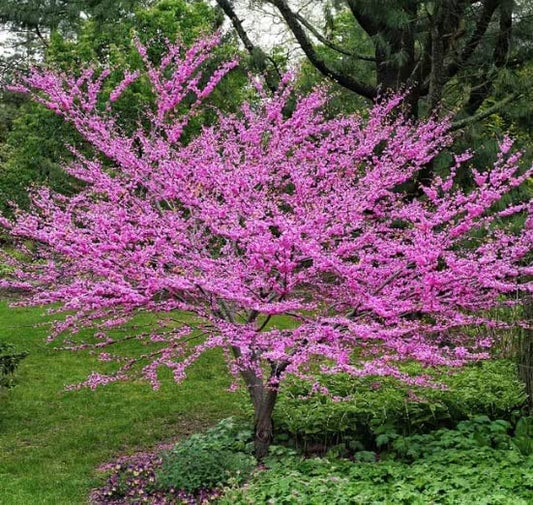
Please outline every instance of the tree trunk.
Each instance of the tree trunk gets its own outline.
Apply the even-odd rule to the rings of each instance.
[[[267,455],[273,436],[273,428],[272,415],[277,395],[277,390],[265,390],[262,401],[255,410],[255,436],[254,441],[255,451],[255,455],[258,461],[260,461]]]
[[[272,415],[279,389],[266,386],[252,369],[242,370],[241,374],[246,384],[254,409],[254,437],[255,455],[259,462],[266,456],[273,437],[273,428]]]
[[[533,416],[533,329],[527,328],[523,330],[521,337],[518,360],[519,375],[521,379],[525,384],[526,390],[528,397],[527,402],[529,414]],[[533,298],[531,295],[527,295],[524,304],[524,319],[529,325],[533,324]]]

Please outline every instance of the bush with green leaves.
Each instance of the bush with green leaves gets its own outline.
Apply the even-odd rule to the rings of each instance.
[[[353,463],[347,460],[311,459],[288,457],[271,464],[268,470],[260,473],[245,487],[229,491],[220,501],[221,505],[231,505],[271,503],[278,505],[315,505],[380,504],[397,505],[401,504],[424,505],[431,503],[442,505],[527,505],[533,502],[533,458],[527,459],[516,450],[479,449],[442,451],[437,455],[417,461],[412,464],[390,460],[374,463]]]
[[[17,351],[13,345],[0,342],[0,387],[11,387],[13,384],[13,377],[19,363],[23,358],[27,356],[26,352]]]
[[[295,379],[288,383],[277,404],[274,418],[279,442],[291,440],[309,452],[322,452],[333,446],[343,445],[352,452],[376,448],[388,432],[406,436],[418,433],[425,433],[438,428],[455,426],[457,422],[479,415],[485,415],[493,419],[502,419],[514,423],[519,416],[526,397],[523,386],[516,377],[515,363],[504,360],[494,360],[475,364],[457,371],[443,370],[434,376],[436,381],[446,385],[447,389],[434,388],[413,388],[389,378],[355,378],[342,375],[325,377],[321,380],[329,389],[331,395],[311,394],[311,384]]]
[[[439,430],[431,434],[397,438],[390,452],[378,455],[365,450],[355,462],[333,458],[319,458],[305,459],[284,448],[274,448],[271,457],[264,462],[268,470],[257,472],[246,486],[227,491],[219,503],[223,505],[234,505],[262,503],[319,505],[325,503],[332,505],[358,504],[425,505],[429,503],[457,505],[525,505],[533,503],[533,455],[522,454],[514,445],[515,438],[510,436],[510,424],[504,420],[491,421],[483,415],[470,421],[459,423],[456,430]]]
[[[472,450],[480,448],[490,448],[502,450],[510,450],[513,446],[510,433],[511,425],[508,421],[502,420],[491,421],[487,416],[478,416],[468,421],[461,421],[454,430],[443,428],[430,433],[421,435],[401,436],[392,433],[383,438],[379,444],[382,448],[388,447],[391,453],[397,458],[408,461],[415,461],[426,457],[433,456],[438,452],[450,450]]]
[[[250,474],[255,465],[255,459],[252,455],[252,433],[250,429],[237,424],[231,418],[222,421],[215,427],[203,434],[196,434],[177,444],[174,448],[163,454],[163,461],[161,467],[156,473],[156,480],[154,487],[160,489],[178,489],[191,493],[223,486],[229,482],[242,483]]]

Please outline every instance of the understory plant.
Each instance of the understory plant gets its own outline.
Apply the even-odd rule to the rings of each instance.
[[[217,501],[220,505],[238,505],[266,503],[285,505],[320,505],[324,503],[335,505],[399,504],[420,505],[435,503],[446,505],[529,505],[533,499],[533,484],[531,477],[533,470],[533,459],[524,456],[514,449],[493,449],[486,446],[470,449],[450,449],[439,451],[410,463],[393,459],[378,461],[358,462],[325,458],[306,459],[293,455],[269,459],[266,464],[267,470],[256,474],[246,486],[230,490]]]
[[[323,453],[332,449],[345,453],[381,448],[395,437],[427,433],[438,428],[453,428],[459,422],[481,415],[494,419],[502,419],[514,425],[523,414],[526,398],[524,386],[516,375],[516,365],[512,361],[494,359],[468,365],[459,369],[436,370],[432,372],[433,380],[446,387],[432,388],[414,387],[392,378],[368,377],[356,378],[344,373],[320,378],[321,383],[327,387],[329,393],[312,392],[313,382],[292,378],[286,380],[274,412],[274,423],[276,427],[275,441],[291,444],[307,453]],[[405,364],[403,371],[415,374],[417,366]]]
[[[232,419],[226,419],[204,434],[196,434],[177,444],[171,449],[163,453],[161,469],[156,473],[154,487],[165,490],[178,489],[191,494],[197,493],[202,490],[208,490],[221,487],[231,481],[236,484],[243,483],[247,478],[254,467],[254,461],[250,444],[253,437],[248,427],[239,428]]]
[[[0,388],[5,387],[9,387],[13,385],[13,380],[15,372],[21,360],[27,356],[27,352],[18,351],[15,346],[7,343],[0,342]]]
[[[45,188],[33,189],[30,211],[15,210],[14,219],[2,219],[3,225],[22,250],[29,245],[38,262],[6,258],[13,270],[2,284],[28,290],[26,305],[50,304],[58,318],[49,340],[66,337],[71,343],[84,327],[94,328],[94,338],[69,347],[100,350],[100,360],[116,362],[115,373],[93,373],[81,386],[93,387],[141,375],[157,390],[159,368],[169,367],[178,383],[185,378],[187,368],[207,349],[222,348],[231,373],[246,386],[255,412],[255,455],[264,458],[272,438],[272,414],[282,380],[289,374],[302,378],[315,378],[315,373],[390,376],[418,386],[432,383],[430,376],[405,374],[397,364],[409,359],[423,366],[457,366],[487,357],[493,340],[478,329],[505,325],[486,316],[490,309],[515,303],[509,295],[532,289],[524,279],[533,269],[524,261],[533,239],[532,203],[517,203],[495,211],[495,205],[533,173],[519,168],[520,153],[513,152],[511,139],[503,138],[495,164],[480,172],[468,167],[471,152],[456,155],[446,174],[420,186],[421,199],[401,189],[452,142],[448,121],[434,118],[415,123],[402,114],[403,96],[381,97],[364,118],[356,115],[328,118],[321,112],[328,99],[328,89],[320,88],[306,96],[294,96],[291,75],[286,75],[273,95],[252,79],[258,93],[235,114],[219,114],[218,123],[185,140],[183,133],[219,81],[238,63],[229,60],[208,77],[203,70],[220,38],[216,36],[198,41],[190,48],[171,43],[164,57],[152,62],[144,45],[136,44],[146,69],[125,72],[123,80],[109,93],[102,91],[110,69],[88,68],[73,76],[37,67],[13,87],[62,116],[78,130],[86,144],[70,148],[76,159],[64,169],[85,185],[76,196],[63,196]],[[138,79],[152,88],[154,106],[146,109],[134,133],[123,131],[114,111],[123,91]],[[160,313],[160,323],[144,333],[117,337],[108,332],[143,311]],[[142,356],[129,357],[114,348],[134,337],[148,346]],[[458,172],[471,170],[476,187],[467,191],[454,184]],[[520,214],[520,225],[507,229],[505,222]]]
[[[125,456],[114,462],[107,464],[103,469],[111,472],[105,485],[93,491],[89,502],[96,505],[119,502],[124,503],[208,503],[220,496],[224,486],[235,486],[243,484],[249,477],[255,466],[255,460],[252,455],[253,449],[253,433],[248,425],[228,417],[206,432],[194,435],[160,451],[146,452],[129,457]]]

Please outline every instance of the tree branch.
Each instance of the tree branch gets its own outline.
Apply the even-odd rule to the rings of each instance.
[[[340,46],[329,40],[323,35],[310,23],[302,16],[298,13],[294,13],[296,19],[305,27],[321,42],[326,46],[335,51],[350,57],[366,61],[375,62],[375,57],[356,54],[345,49]]]
[[[346,0],[349,8],[352,14],[358,23],[365,32],[371,37],[377,34],[379,30],[379,26],[376,24],[375,20],[365,14],[361,9],[359,3],[355,0]]]
[[[35,32],[37,36],[40,40],[44,46],[44,47],[48,47],[48,42],[40,30],[38,25],[36,25],[35,28]]]
[[[236,13],[230,0],[215,0],[219,6],[230,20],[232,24],[238,35],[245,47],[248,52],[252,53],[256,51],[256,47],[252,42],[248,36],[243,26],[241,21],[238,17]]]
[[[462,128],[472,123],[479,121],[488,117],[494,113],[497,112],[505,106],[521,95],[518,93],[513,93],[490,107],[472,116],[453,122],[451,126],[452,131]]]
[[[483,7],[474,31],[471,37],[464,47],[458,59],[457,59],[448,66],[445,74],[448,78],[454,76],[464,65],[472,55],[484,36],[494,13],[498,5],[500,0],[487,0],[483,3]]]
[[[309,60],[323,75],[332,79],[342,86],[368,99],[373,99],[377,96],[377,92],[376,88],[365,83],[359,81],[349,76],[336,71],[327,65],[325,61],[317,54],[312,44],[297,18],[285,0],[267,0],[277,8],[293,34],[301,48]]]
[[[272,79],[268,75],[265,62],[267,59],[271,60],[265,53],[262,48],[258,47],[252,42],[242,24],[233,7],[231,0],[216,0],[218,5],[230,20],[238,36],[249,53],[256,62],[258,58],[264,63],[256,64],[257,68],[265,77],[265,81],[270,90],[273,92],[277,91],[278,83],[272,82]],[[279,77],[279,71],[274,62],[274,68]]]

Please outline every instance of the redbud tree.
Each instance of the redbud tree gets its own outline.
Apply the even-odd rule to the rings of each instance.
[[[454,183],[457,172],[467,170],[471,153],[456,155],[447,173],[421,188],[422,198],[411,198],[400,189],[452,141],[447,121],[412,122],[401,115],[402,96],[393,96],[374,105],[366,116],[326,118],[321,111],[329,95],[324,88],[296,98],[288,75],[272,97],[251,79],[257,95],[235,115],[218,114],[218,121],[184,142],[183,133],[212,90],[236,62],[229,61],[208,77],[201,72],[217,42],[217,37],[204,39],[188,49],[171,44],[162,60],[153,64],[140,42],[137,48],[145,63],[145,72],[127,73],[116,89],[104,91],[108,71],[84,70],[79,77],[35,69],[15,87],[71,122],[92,150],[71,148],[76,160],[64,169],[85,184],[82,192],[68,197],[43,188],[33,190],[31,210],[1,221],[12,237],[35,256],[32,261],[10,258],[14,277],[3,282],[29,291],[25,304],[50,305],[58,316],[50,339],[73,337],[86,327],[95,330],[92,342],[79,342],[78,348],[96,347],[102,361],[117,361],[115,374],[92,373],[81,386],[92,387],[141,375],[157,390],[159,368],[169,367],[177,383],[185,378],[186,370],[208,349],[221,348],[236,382],[246,385],[254,408],[257,455],[265,455],[272,436],[272,414],[282,378],[290,374],[308,378],[328,374],[392,376],[413,384],[425,384],[428,378],[405,375],[398,364],[413,359],[425,366],[455,366],[487,357],[491,339],[474,328],[498,325],[488,316],[495,307],[510,303],[518,291],[533,290],[524,280],[533,270],[524,262],[533,240],[532,204],[525,202],[495,211],[495,204],[532,174],[519,171],[520,154],[511,152],[511,140],[503,139],[495,164],[482,173],[472,169],[475,188],[465,192]],[[139,78],[150,84],[154,99],[133,133],[125,133],[112,109],[126,88]],[[150,331],[118,338],[112,331],[142,312],[158,313],[161,321]],[[134,337],[146,343],[148,351],[130,358],[109,350]],[[502,226],[509,217],[520,213],[524,216],[519,230]]]

